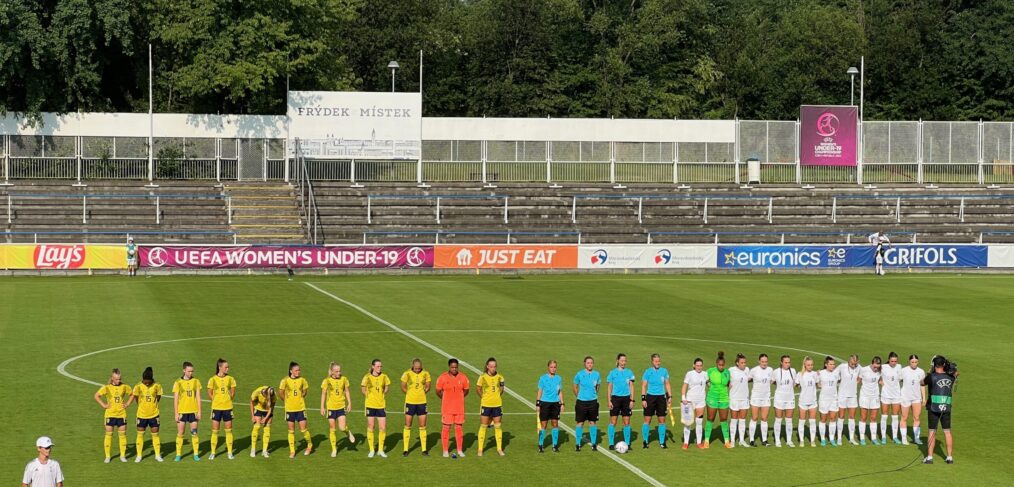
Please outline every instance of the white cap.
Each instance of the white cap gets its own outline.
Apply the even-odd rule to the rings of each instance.
[[[48,448],[54,445],[52,439],[47,436],[40,436],[36,442],[36,446],[40,448]]]

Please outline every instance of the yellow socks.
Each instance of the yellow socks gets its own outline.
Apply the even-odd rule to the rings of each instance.
[[[227,451],[230,456],[233,452],[233,439],[234,441],[233,433],[231,428],[225,428],[225,436]]]
[[[382,452],[384,451],[384,446],[386,435],[386,430],[382,429],[379,430],[378,446],[378,450]]]
[[[191,442],[194,456],[198,456],[199,452],[199,438],[197,434],[192,434],[191,437]]]
[[[213,428],[210,440],[210,452],[213,456],[216,453],[217,449],[219,433],[219,430]]]
[[[337,450],[337,437],[335,428],[330,428],[329,431],[329,439],[332,451],[332,452],[336,452]]]
[[[498,423],[494,425],[495,440],[498,452],[502,450],[502,425]]]
[[[153,449],[157,457],[161,457],[161,446],[159,436],[157,433],[152,433],[151,436]]]
[[[369,449],[370,453],[375,452],[374,443],[374,432],[371,428],[367,433],[367,442]]]
[[[120,453],[120,457],[126,457],[127,447],[127,437],[125,431],[120,431],[118,434],[118,441]]]
[[[409,427],[405,427],[403,430],[403,444],[404,452],[409,452],[409,446],[411,431]]]
[[[182,456],[182,451],[183,447],[184,439],[183,435],[179,434],[178,434],[176,438],[176,456]]]
[[[106,432],[104,436],[103,443],[105,458],[111,458],[112,434],[112,432]]]
[[[419,430],[421,449],[423,452],[427,452],[427,431],[425,427],[420,427]]]
[[[478,448],[478,452],[482,452],[484,450],[484,446],[486,437],[487,429],[488,429],[487,425],[480,425],[480,428],[478,432],[478,442],[477,440]]]
[[[262,449],[265,451],[269,450],[268,449],[270,438],[270,429],[266,427],[265,426],[263,433],[263,435],[262,439],[263,445]]]
[[[287,436],[290,455],[294,455],[295,453],[295,435],[294,431],[290,430],[289,429]]]
[[[302,430],[302,432],[304,439],[306,443],[306,450],[309,451],[313,448],[312,442],[312,438],[311,434],[308,429],[304,429],[306,430]]]
[[[261,426],[259,423],[254,423],[251,434],[251,449],[255,451],[256,450],[257,442],[259,435],[259,433]]]
[[[137,432],[135,441],[136,453],[137,456],[140,457],[142,456],[144,441],[144,432]]]

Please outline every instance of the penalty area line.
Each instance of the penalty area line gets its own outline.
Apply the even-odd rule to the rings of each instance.
[[[346,300],[311,283],[307,282],[305,284],[316,291],[357,311],[362,314],[446,358],[454,358],[453,355],[384,319],[356,304]],[[598,449],[599,452],[627,469],[654,487],[666,487],[663,483],[649,475],[637,467],[613,453],[605,449]],[[535,410],[535,404],[509,388],[504,387],[504,391],[533,410]],[[482,370],[459,358],[459,364],[476,374],[481,374]],[[574,430],[560,421],[559,426],[569,433],[574,435]]]

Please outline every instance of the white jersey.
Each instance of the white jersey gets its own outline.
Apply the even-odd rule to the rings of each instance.
[[[706,391],[706,385],[708,381],[707,373],[703,371],[699,372],[691,370],[686,373],[683,383],[688,385],[686,397],[689,401],[702,403],[705,401]]]
[[[27,464],[23,477],[23,484],[35,487],[54,487],[59,483],[65,482],[60,465],[56,460],[50,459],[43,465],[37,458]]]
[[[857,397],[857,385],[861,369],[858,365],[853,368],[846,364],[835,369],[835,373],[837,373],[839,378],[839,387],[838,396],[841,398],[853,398]]]
[[[901,396],[901,380],[900,375],[902,367],[899,363],[892,367],[888,364],[884,364],[881,369],[881,377],[883,381],[882,398],[890,400],[900,400]]]
[[[750,378],[753,383],[750,399],[770,399],[771,395],[772,371],[771,367],[766,367],[756,366],[750,370]]]
[[[750,368],[739,369],[738,367],[729,368],[730,374],[730,401],[734,401],[739,400],[744,401],[749,399],[749,388],[748,384],[750,377]]]
[[[922,401],[922,382],[926,374],[923,370],[918,368],[904,367],[900,372],[899,376],[901,384],[901,399],[911,401]]]
[[[878,371],[874,371],[871,366],[865,366],[861,368],[860,375],[862,382],[860,393],[862,398],[874,398],[879,399],[880,394],[879,382],[882,374]]]
[[[802,372],[796,376],[796,383],[800,386],[799,403],[801,404],[815,404],[817,399],[817,383],[819,379],[819,373],[812,371]]]
[[[780,368],[772,370],[772,379],[776,386],[775,391],[775,401],[790,401],[794,400],[794,389],[796,382],[796,372],[793,368],[785,369]]]
[[[819,379],[820,389],[819,400],[823,403],[837,402],[837,394],[839,379],[838,371],[829,371],[823,368],[819,373]]]

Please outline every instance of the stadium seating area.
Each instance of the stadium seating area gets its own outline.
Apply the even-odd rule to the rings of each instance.
[[[374,183],[355,189],[347,183],[315,182],[314,191],[325,243],[396,243],[419,242],[464,243],[576,243],[636,243],[711,242],[802,243],[842,243],[877,230],[887,231],[898,241],[915,238],[924,243],[1014,242],[1014,235],[1006,235],[1014,223],[1014,191],[976,187],[925,188],[900,186],[869,189],[857,186],[803,188],[788,185],[744,188],[734,185],[696,185],[691,188],[676,188],[671,185],[635,185],[617,189],[610,185],[582,184],[549,189],[545,184],[504,184],[492,189],[473,183],[443,184],[426,189],[403,183]],[[292,186],[281,182],[232,182],[217,186],[213,181],[160,181],[156,189],[137,181],[92,181],[85,187],[76,187],[66,180],[24,181],[0,190],[0,222],[6,222],[5,242],[121,242],[129,232],[145,242],[207,243],[306,243],[306,230]]]

